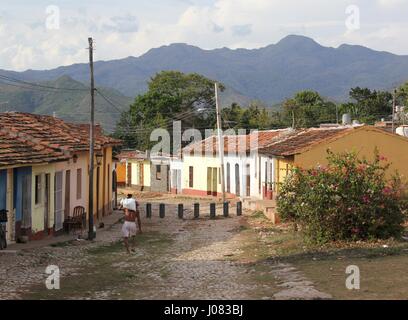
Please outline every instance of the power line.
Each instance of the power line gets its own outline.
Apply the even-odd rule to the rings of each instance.
[[[39,84],[17,79],[15,78],[3,75],[0,75],[0,78],[7,81],[15,83],[19,83],[27,85],[34,87],[38,87],[44,89],[58,90],[75,91],[88,91],[89,89],[72,88],[56,87],[44,85]]]

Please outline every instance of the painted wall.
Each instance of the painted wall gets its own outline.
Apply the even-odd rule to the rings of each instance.
[[[116,169],[117,175],[117,183],[120,185],[125,185],[126,183],[126,162],[117,163],[117,171]]]
[[[47,165],[35,166],[32,167],[32,185],[31,191],[32,197],[31,201],[32,213],[32,226],[31,230],[34,235],[39,232],[45,229],[44,223],[45,211],[45,185],[46,187],[45,178],[46,174],[50,174],[49,212],[48,225],[51,229],[54,223],[54,184],[55,168],[54,164],[45,164]],[[35,177],[39,175],[41,180],[40,189],[40,201],[37,205],[35,202],[35,192],[36,188],[35,183]]]
[[[169,178],[169,164],[163,164],[160,162],[153,162],[150,167],[151,177],[150,176],[151,186],[151,191],[156,192],[162,192],[164,193],[169,191],[170,183]],[[157,166],[159,166],[161,171],[160,175],[160,179],[157,179]]]
[[[14,177],[14,184],[13,182],[14,188],[14,203],[16,222],[21,221],[22,217],[22,189],[23,177],[26,176],[31,176],[32,171],[32,167],[22,167],[20,168],[15,168],[13,173]]]
[[[274,160],[275,166],[275,176],[274,187],[273,191],[275,192],[279,192],[280,186],[285,180],[287,176],[293,167],[294,163],[294,157],[288,157],[286,158],[277,158]]]
[[[305,168],[310,168],[319,165],[327,165],[326,155],[327,156],[326,150],[329,148],[334,152],[357,151],[360,157],[365,157],[368,159],[373,159],[373,153],[375,146],[379,151],[380,155],[385,156],[392,163],[388,173],[390,174],[396,170],[407,179],[408,177],[408,139],[400,136],[389,134],[380,130],[369,127],[362,127],[332,142],[319,144],[312,149],[301,154],[295,156],[295,165]]]
[[[7,170],[0,170],[0,210],[6,210],[7,206]]]
[[[220,161],[218,157],[210,157],[212,156],[205,157],[197,156],[185,155],[183,160],[183,172],[182,183],[183,193],[187,194],[198,195],[207,195],[207,167],[220,168]],[[194,170],[193,177],[193,188],[189,187],[189,166],[193,166]],[[217,178],[217,192],[221,194],[221,185]]]
[[[247,197],[247,181],[246,177],[248,168],[247,165],[249,165],[250,189],[249,197],[263,199],[263,186],[268,181],[274,180],[274,172],[271,172],[271,166],[274,170],[274,162],[272,158],[266,156],[255,154],[249,155],[225,155],[224,160],[224,166],[225,191],[229,194],[236,195],[236,186],[239,185],[239,197]],[[215,156],[206,156],[208,157],[186,155],[183,159],[182,176],[182,182],[183,192],[193,194],[195,189],[197,194],[206,194],[207,188],[207,167],[214,167],[220,168],[220,159]],[[189,186],[189,167],[194,166],[194,181],[193,191]],[[237,181],[235,171],[238,164],[239,174],[239,181]],[[228,163],[230,167],[230,171],[229,180],[230,188],[228,191]],[[217,192],[221,193],[221,185],[218,178]],[[267,181],[265,179],[265,169],[268,170],[267,175]],[[267,164],[265,168],[265,161]]]
[[[151,182],[150,178],[151,172],[151,165],[149,160],[134,160],[130,159],[126,162],[131,164],[132,171],[131,178],[131,185],[136,186],[141,186],[149,188],[151,187]],[[140,181],[140,164],[143,164],[143,181]],[[127,164],[126,166],[126,178],[127,176]]]
[[[147,187],[151,187],[151,179],[150,181],[151,175],[151,164],[149,160],[144,160],[143,163],[143,169],[144,171],[143,176],[144,180],[143,185]]]

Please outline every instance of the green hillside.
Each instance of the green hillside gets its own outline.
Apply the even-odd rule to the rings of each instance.
[[[90,93],[87,87],[80,82],[74,80],[68,76],[63,76],[54,81],[41,82],[41,85],[59,88],[67,88],[73,90],[56,90],[39,87],[32,87],[23,84],[15,86],[16,84],[11,85],[4,82],[0,82],[0,111],[15,111],[28,112],[37,114],[54,115],[67,121],[76,122],[88,122],[90,117]],[[95,116],[96,122],[100,123],[107,132],[113,131],[115,125],[120,116],[120,112],[128,108],[133,99],[125,96],[116,90],[107,88],[98,88],[99,91],[112,102],[113,106],[104,99],[98,94],[96,94],[95,101],[96,111]]]

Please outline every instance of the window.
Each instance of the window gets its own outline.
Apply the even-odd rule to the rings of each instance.
[[[193,166],[190,166],[189,169],[189,188],[193,188],[193,186],[194,170]]]
[[[240,196],[240,180],[239,165],[237,164],[235,164],[235,186],[236,184],[235,190],[235,194],[238,196]]]
[[[156,180],[161,180],[161,165],[156,165]]]
[[[269,182],[268,181],[268,164],[269,163],[265,162],[265,183]]]
[[[35,178],[35,204],[40,204],[42,199],[41,198],[41,175],[36,175]]]
[[[230,181],[231,183],[230,178],[230,163],[227,163],[227,192],[230,193],[230,186],[231,184]]]
[[[78,169],[77,170],[77,200],[83,199],[82,198],[82,169],[80,168]]]

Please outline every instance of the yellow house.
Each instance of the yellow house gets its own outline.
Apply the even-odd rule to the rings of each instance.
[[[120,163],[118,164],[119,172],[121,173],[120,180],[118,179],[118,183],[123,186],[133,187],[142,191],[149,191],[151,186],[151,163],[148,155],[144,152],[137,150],[123,150],[118,156]]]
[[[68,123],[54,117],[15,112],[0,113],[0,150],[4,148],[4,157],[0,156],[0,209],[6,208],[9,212],[8,234],[13,236],[10,240],[17,240],[21,235],[33,240],[61,232],[63,228],[63,222],[73,214],[73,209],[78,206],[83,207],[88,213],[89,203],[89,125],[84,125]],[[98,219],[112,212],[114,203],[113,182],[113,172],[114,168],[112,152],[112,147],[121,142],[104,135],[99,126],[95,126],[95,148],[94,197],[94,216]]]
[[[393,174],[396,170],[403,178],[407,179],[408,175],[408,139],[404,137],[370,126],[351,126],[331,128],[314,128],[301,130],[297,130],[283,138],[264,148],[260,152],[271,155],[275,158],[275,176],[274,183],[275,191],[279,191],[279,185],[283,182],[287,175],[294,166],[304,168],[311,168],[321,165],[327,165],[327,150],[329,149],[335,153],[348,152],[355,152],[362,158],[373,159],[374,149],[378,149],[379,153],[391,162],[389,174]]]

